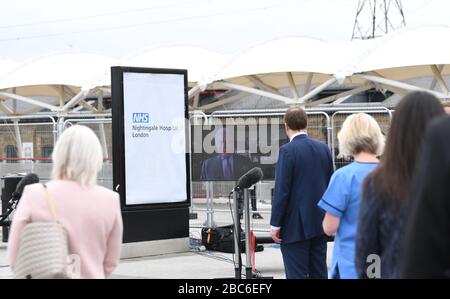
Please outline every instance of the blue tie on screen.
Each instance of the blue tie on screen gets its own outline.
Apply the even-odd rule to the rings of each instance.
[[[225,179],[229,180],[233,179],[232,168],[231,169],[230,159],[231,161],[230,156],[224,158],[223,169],[224,180]]]

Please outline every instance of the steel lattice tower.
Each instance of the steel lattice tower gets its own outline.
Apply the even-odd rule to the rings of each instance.
[[[378,37],[406,26],[401,0],[359,0],[355,20],[353,28],[352,39],[369,39]]]

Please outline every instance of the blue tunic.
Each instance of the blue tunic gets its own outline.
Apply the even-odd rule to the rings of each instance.
[[[320,208],[341,219],[335,238],[331,271],[330,278],[358,278],[355,266],[355,243],[362,184],[367,174],[376,168],[377,163],[368,163],[354,162],[337,170],[333,175],[327,190],[318,204]]]

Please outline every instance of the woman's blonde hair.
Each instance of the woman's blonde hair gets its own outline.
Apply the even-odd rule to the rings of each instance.
[[[379,125],[373,117],[365,113],[356,113],[358,114],[353,114],[347,117],[342,126],[342,127],[337,136],[339,143],[339,157],[347,158],[355,155],[363,151],[375,154],[380,157],[384,149],[385,138],[382,133]]]
[[[103,161],[103,157],[102,148],[98,139],[94,132],[89,127],[78,125],[74,125],[67,129],[62,133],[57,141],[52,154],[53,163],[52,178],[55,179],[77,181],[83,186],[91,186],[96,184],[97,176],[102,167]]]

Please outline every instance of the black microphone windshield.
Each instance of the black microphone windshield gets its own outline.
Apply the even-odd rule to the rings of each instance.
[[[39,176],[34,173],[29,173],[22,178],[17,185],[14,194],[20,198],[26,185],[37,183],[39,182]]]
[[[258,182],[263,178],[263,173],[260,167],[255,167],[249,170],[249,171],[239,178],[236,188],[241,190],[244,189],[249,188],[253,185]]]

